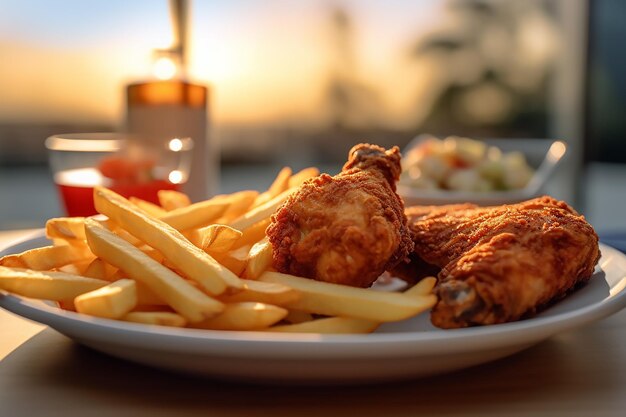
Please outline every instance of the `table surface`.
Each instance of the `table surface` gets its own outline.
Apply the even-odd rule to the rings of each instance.
[[[143,416],[281,416],[338,415],[353,414],[363,416],[419,415],[512,416],[623,416],[626,409],[626,310],[586,327],[560,334],[521,353],[484,365],[449,374],[418,380],[363,386],[257,386],[174,374],[138,365],[98,353],[82,346],[49,328],[26,320],[0,309],[0,416]],[[5,247],[13,240],[27,237],[32,231],[0,232],[0,247]]]

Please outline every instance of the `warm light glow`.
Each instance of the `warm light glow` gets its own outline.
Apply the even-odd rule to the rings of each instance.
[[[183,148],[183,143],[179,138],[175,138],[170,140],[168,146],[170,150],[174,152],[178,152],[182,150]]]
[[[0,65],[0,118],[14,122],[84,122],[115,126],[124,110],[120,92],[127,83],[146,81],[147,73],[164,80],[183,76],[176,57],[167,54],[173,43],[166,2],[147,8],[138,7],[128,10],[124,2],[95,4],[85,15],[78,15],[81,21],[90,26],[89,36],[86,40],[80,24],[59,33],[54,19],[38,20],[39,16],[60,12],[55,3],[38,2],[41,13],[32,13],[20,2],[4,2],[3,15],[20,17],[6,31],[11,34],[11,27],[30,29],[13,31],[14,39],[0,43],[0,56],[11,56],[11,65]],[[185,73],[195,82],[207,84],[218,93],[211,95],[212,117],[220,124],[274,123],[280,121],[315,124],[325,120],[328,81],[334,66],[335,42],[329,31],[331,11],[326,2],[311,0],[292,2],[271,1],[263,2],[194,2],[191,34]],[[350,13],[354,35],[353,51],[358,81],[376,90],[382,101],[376,105],[382,119],[390,118],[396,123],[406,120],[408,127],[416,124],[412,111],[425,100],[412,89],[415,78],[427,86],[431,81],[419,73],[422,64],[407,60],[407,48],[423,33],[427,32],[440,21],[443,2],[403,2],[396,8],[390,8],[383,2],[368,2],[361,7],[359,0],[340,1]],[[136,27],[137,19],[144,19],[141,36],[129,38],[124,34]],[[46,62],[46,71],[36,71],[39,62]],[[155,56],[155,48],[166,55]]]
[[[153,69],[155,75],[158,79],[163,80],[168,80],[173,78],[177,74],[178,70],[176,63],[172,59],[168,57],[160,57],[155,61]]]
[[[183,174],[180,170],[173,170],[175,171],[171,171],[168,177],[169,181],[174,184],[180,184],[183,180],[184,177]]]
[[[94,168],[82,168],[84,169],[79,169],[63,171],[56,173],[54,177],[55,184],[63,185],[87,187],[92,187],[100,185],[106,185],[106,180],[98,170]]]
[[[561,159],[560,158],[565,154],[566,150],[566,146],[563,142],[559,141],[557,141],[552,144],[549,150],[549,156],[555,160]]]

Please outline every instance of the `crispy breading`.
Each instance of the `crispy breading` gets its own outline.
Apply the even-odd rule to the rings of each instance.
[[[517,204],[494,207],[478,207],[471,205],[428,207],[413,207],[406,210],[415,243],[413,257],[415,265],[403,265],[396,274],[415,279],[432,272],[433,267],[439,268],[438,281],[435,291],[440,300],[431,313],[432,323],[441,328],[454,328],[514,321],[532,314],[567,294],[578,285],[587,281],[592,275],[600,254],[597,235],[590,224],[566,203],[546,196]]]
[[[395,191],[395,185],[400,173],[400,154],[397,147],[387,151],[375,145],[359,144],[351,150],[349,159],[341,173],[333,177],[325,174],[305,182],[272,217],[272,222],[266,231],[273,248],[273,265],[278,271],[329,282],[361,287],[369,287],[381,273],[402,261],[412,250],[413,245],[408,230],[402,201]]]

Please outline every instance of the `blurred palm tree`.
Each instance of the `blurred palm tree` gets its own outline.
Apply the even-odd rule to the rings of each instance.
[[[324,87],[322,111],[325,121],[321,128],[310,136],[311,152],[315,152],[318,158],[324,160],[342,161],[350,148],[357,142],[366,140],[375,141],[382,145],[394,143],[394,139],[387,137],[390,135],[380,129],[380,96],[375,87],[363,81],[360,74],[356,52],[352,21],[347,11],[338,5],[330,8],[329,45],[330,59],[328,77]]]
[[[541,137],[547,135],[548,113],[548,91],[557,49],[557,27],[547,2],[542,0],[509,1],[485,0],[454,0],[449,2],[447,24],[415,42],[410,51],[410,56],[420,65],[429,69],[415,100],[415,129],[442,134],[458,133],[470,136],[530,136]]]
[[[332,55],[330,75],[326,89],[326,95],[329,114],[330,125],[332,129],[342,130],[369,127],[376,123],[375,110],[378,104],[379,98],[377,93],[373,87],[359,80],[359,71],[356,63],[352,24],[349,16],[345,10],[338,6],[331,9],[331,25]]]

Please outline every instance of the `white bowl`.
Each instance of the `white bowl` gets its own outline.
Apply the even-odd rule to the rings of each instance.
[[[496,146],[504,152],[519,151],[524,154],[528,163],[535,171],[527,186],[521,189],[502,191],[474,192],[469,191],[435,190],[421,189],[400,183],[397,187],[398,193],[404,200],[406,206],[419,205],[440,205],[462,203],[472,203],[482,206],[486,206],[515,203],[533,198],[540,195],[544,186],[567,151],[567,145],[562,141],[546,139],[492,139],[483,141],[487,144]],[[403,151],[403,155],[407,155],[411,149],[417,146],[425,139],[422,135],[411,141]]]

